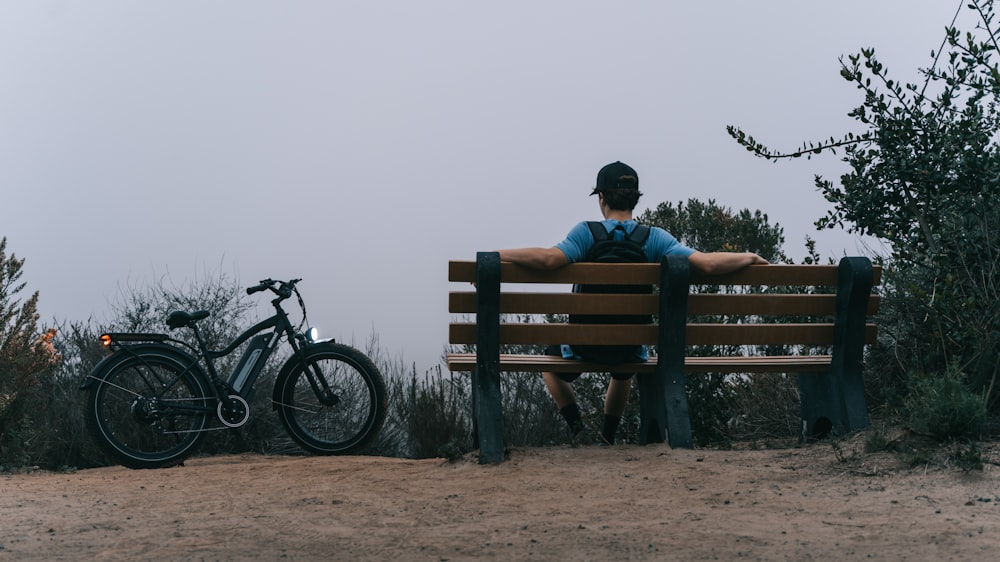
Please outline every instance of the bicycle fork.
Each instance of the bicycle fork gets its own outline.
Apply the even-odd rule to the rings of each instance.
[[[335,394],[330,386],[328,381],[320,369],[318,364],[313,363],[307,366],[306,376],[312,389],[320,403],[328,407],[336,406],[340,400],[339,396]]]

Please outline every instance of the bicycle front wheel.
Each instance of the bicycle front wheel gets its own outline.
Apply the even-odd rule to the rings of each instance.
[[[169,351],[152,348],[137,352],[109,365],[103,373],[96,373],[88,391],[86,420],[89,431],[102,448],[129,468],[154,468],[173,465],[183,460],[201,441],[214,398],[209,394],[207,384],[196,370]]]
[[[359,450],[371,443],[383,424],[387,409],[386,389],[383,377],[371,360],[358,350],[342,344],[324,343],[313,346],[302,361],[293,356],[283,376],[277,381],[278,410],[280,418],[289,435],[305,450],[320,455],[344,454]]]

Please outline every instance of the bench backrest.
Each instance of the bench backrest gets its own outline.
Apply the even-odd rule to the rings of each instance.
[[[844,281],[843,265],[767,265],[750,267],[735,273],[718,276],[690,275],[689,282],[700,291],[686,296],[686,345],[831,345],[834,341],[834,319],[838,305],[836,290]],[[665,261],[661,264],[572,264],[553,271],[533,270],[510,263],[500,263],[496,303],[485,303],[486,307],[496,306],[500,316],[499,344],[658,344],[660,336],[657,325],[572,324],[540,321],[539,315],[600,314],[649,314],[663,317],[660,295],[578,294],[569,292],[571,284],[634,284],[667,285],[662,276],[669,274]],[[452,291],[449,295],[449,311],[454,314],[476,315],[483,301],[492,298],[483,291]],[[453,344],[477,344],[477,327],[473,321],[453,321],[449,327],[449,342]],[[450,261],[449,281],[477,283],[477,261]],[[869,316],[878,310],[879,297],[870,293],[864,306]],[[867,322],[864,331],[864,343],[874,343],[876,334],[875,323]],[[878,285],[881,269],[873,267],[874,284]],[[731,292],[737,286],[748,292]]]

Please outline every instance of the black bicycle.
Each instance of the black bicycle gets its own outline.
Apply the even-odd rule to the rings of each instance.
[[[300,330],[306,325],[305,304],[295,285],[301,280],[280,281],[268,279],[246,290],[249,295],[268,289],[277,296],[271,301],[276,314],[248,329],[222,350],[209,350],[196,323],[210,315],[208,311],[172,311],[166,322],[170,329],[191,328],[198,348],[164,334],[104,333],[100,340],[114,352],[99,363],[87,377],[81,388],[87,392],[86,419],[88,429],[103,448],[129,468],[155,468],[176,464],[193,452],[208,431],[242,427],[250,418],[249,396],[268,359],[284,340],[292,350],[276,377],[271,401],[290,437],[307,452],[324,455],[353,453],[370,443],[381,428],[388,407],[383,376],[367,356],[355,348],[328,340],[315,340],[315,329]],[[245,352],[226,381],[216,371],[214,360],[228,355],[249,340]],[[302,323],[295,329],[281,303],[295,294],[303,314]]]

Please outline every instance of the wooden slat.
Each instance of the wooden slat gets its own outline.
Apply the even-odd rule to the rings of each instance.
[[[660,264],[609,264],[577,263],[568,265],[555,270],[535,270],[504,261],[501,265],[501,280],[505,283],[559,283],[658,284]],[[773,265],[751,266],[730,274],[713,276],[704,276],[692,273],[692,284],[732,285],[767,285],[771,286],[802,285],[836,286],[838,266],[834,265],[805,265],[775,264]],[[475,282],[475,261],[449,261],[449,282]],[[876,285],[880,278],[882,268],[875,266]]]
[[[826,355],[816,356],[763,356],[741,357],[686,357],[685,362],[686,371],[691,372],[761,373],[768,372],[780,373],[825,372],[831,363],[831,356]],[[655,359],[645,363],[632,363],[611,366],[587,362],[566,360],[555,356],[501,354],[500,359],[501,370],[523,372],[620,372],[653,373],[656,367]],[[476,355],[469,353],[448,354],[447,361],[449,370],[457,372],[470,372],[476,369]]]
[[[500,301],[501,313],[552,314],[656,314],[658,310],[658,295],[592,294],[554,293],[502,293]],[[449,296],[449,312],[454,313],[476,313],[476,294],[472,292],[451,292]]]
[[[607,325],[550,323],[538,324],[500,324],[500,344],[534,344],[543,345],[567,343],[612,345],[621,344],[657,344],[658,326],[654,324],[634,325]],[[453,344],[476,344],[475,323],[451,323],[449,327],[449,342]]]
[[[838,265],[817,265],[773,264],[771,265],[753,265],[735,272],[722,275],[702,275],[691,271],[691,285],[762,285],[777,286],[796,285],[837,286]],[[874,273],[874,280],[873,285],[878,285],[882,278],[882,266],[873,265]]]
[[[654,325],[590,325],[551,323],[533,324],[501,324],[500,329],[500,344],[537,344],[542,345],[566,343],[607,345],[626,344],[656,344],[658,327]],[[685,337],[687,345],[830,345],[833,340],[833,324],[688,324]],[[472,344],[476,342],[475,323],[451,323],[449,327],[449,343],[454,344]],[[877,330],[875,324],[868,324],[866,328],[865,341],[870,344],[876,341]]]
[[[748,315],[771,316],[834,316],[836,311],[836,295],[832,294],[691,294],[688,298],[688,315]],[[878,312],[880,300],[879,295],[872,295],[869,300],[867,313],[872,316]]]
[[[572,264],[553,270],[540,270],[528,268],[504,261],[501,265],[501,282],[506,283],[530,283],[553,284],[576,283],[611,284],[655,284],[659,282],[660,268],[659,264],[649,263],[640,264],[624,263],[599,264],[593,263],[580,263]],[[475,282],[475,261],[450,261],[449,266],[449,282]]]
[[[500,358],[501,370],[505,371],[544,372],[631,372],[652,373],[656,366],[655,361],[614,365],[605,365],[580,361],[573,361],[554,356],[538,355],[521,355],[501,354]],[[449,370],[470,372],[476,369],[476,355],[471,353],[448,354],[447,359]]]
[[[745,315],[835,315],[836,295],[806,295],[800,294],[786,295],[738,294],[691,294],[688,298],[688,315],[725,315],[730,314]]]
[[[837,279],[837,267],[828,265],[767,265],[765,266],[751,266],[729,274],[708,276],[699,274],[693,271],[691,275],[691,285],[697,285],[808,285],[829,286],[836,285]]]
[[[751,266],[729,274],[712,276],[700,275],[692,270],[691,285],[725,285],[812,286],[836,286],[838,279],[838,265],[813,265],[773,264],[771,265]],[[874,286],[879,285],[881,276],[881,266],[873,266],[874,272]]]
[[[786,324],[688,324],[685,337],[687,345],[829,345],[833,343],[833,323],[823,323],[807,324],[790,323]],[[875,343],[877,331],[875,324],[866,324],[865,343]]]
[[[766,372],[783,373],[818,372],[826,372],[833,357],[829,355],[801,356],[761,356],[739,357],[685,357],[685,369],[690,372],[699,372],[762,373]]]
[[[608,295],[561,293],[502,293],[501,313],[549,314],[658,314],[658,295]],[[688,299],[688,315],[751,315],[774,316],[831,316],[835,314],[836,296],[831,294],[809,295],[802,294],[778,295],[754,294],[691,294]],[[476,293],[470,292],[453,292],[449,294],[449,313],[475,313]],[[869,299],[868,314],[877,314],[880,299],[876,294]]]

